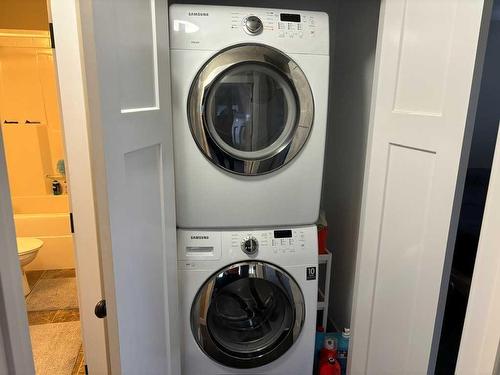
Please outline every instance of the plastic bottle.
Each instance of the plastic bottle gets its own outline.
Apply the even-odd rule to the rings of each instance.
[[[330,357],[331,358],[337,359],[337,341],[335,338],[329,337],[325,337],[324,344],[324,345],[320,352],[319,359],[320,366],[324,363],[329,361]]]
[[[56,169],[59,174],[63,176],[65,176],[65,163],[63,159],[61,159],[57,161]]]
[[[341,336],[339,341],[337,350],[338,352],[338,361],[340,365],[342,371],[342,375],[346,375],[347,365],[348,351],[349,347],[350,335],[350,329],[348,328],[344,328],[344,329]]]
[[[52,191],[53,195],[61,195],[62,193],[62,188],[60,183],[56,180],[55,179],[52,183]]]
[[[325,362],[321,362],[319,370],[318,375],[340,375],[341,373],[341,368],[339,363],[335,358],[331,357]]]

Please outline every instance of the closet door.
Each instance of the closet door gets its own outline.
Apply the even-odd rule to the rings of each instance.
[[[430,357],[451,219],[468,110],[483,9],[483,0],[445,0],[437,1],[408,0],[404,1],[383,1],[380,18],[370,131],[366,164],[352,321],[353,335],[350,356],[350,374],[425,374],[432,366]]]
[[[106,324],[111,374],[179,375],[180,371],[179,337],[177,319],[177,279],[175,211],[168,24],[168,5],[166,0],[101,0],[79,2],[85,66],[90,127],[92,167],[103,280],[107,311]]]

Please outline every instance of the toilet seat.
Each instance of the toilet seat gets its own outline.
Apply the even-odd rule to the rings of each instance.
[[[18,254],[21,255],[26,255],[36,251],[40,249],[43,245],[43,241],[37,238],[27,237],[17,237],[17,242]]]

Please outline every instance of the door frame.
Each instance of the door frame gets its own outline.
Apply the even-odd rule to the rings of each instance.
[[[457,361],[456,374],[462,375],[471,374],[490,374],[494,373],[499,351],[500,335],[500,321],[498,317],[500,313],[500,253],[497,248],[500,241],[500,233],[498,229],[500,222],[500,138],[497,134],[497,140],[481,230],[477,253],[461,340]]]
[[[100,268],[95,210],[93,195],[88,130],[86,94],[82,59],[83,47],[80,36],[79,9],[79,0],[47,0],[49,14],[57,28],[54,33],[55,43],[58,47],[55,54],[59,63],[56,74],[60,97],[60,108],[68,168],[68,179],[71,192],[70,198],[78,233],[74,237],[79,302],[84,350],[89,354],[94,351],[97,355],[86,358],[88,366],[96,373],[109,373],[108,346],[106,340],[104,322],[93,315],[93,309],[96,302],[102,298],[102,285],[100,271],[96,273]],[[26,309],[22,287],[11,201],[2,136],[0,131],[0,246],[2,257],[0,264],[0,372],[16,374],[34,374],[34,364]]]

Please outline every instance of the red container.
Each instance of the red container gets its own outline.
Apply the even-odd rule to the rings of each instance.
[[[319,358],[319,362],[320,364],[326,362],[328,362],[330,358],[336,359],[337,357],[337,351],[336,347],[334,348],[327,348],[325,347],[320,350]]]
[[[322,227],[318,227],[318,250],[319,254],[326,254],[327,252],[327,245],[328,229],[327,225]]]
[[[341,369],[340,365],[336,359],[332,357],[331,357],[325,362],[320,363],[318,375],[341,375]]]
[[[324,341],[324,347],[320,351],[319,356],[319,360],[318,375],[341,375],[341,369],[340,365],[337,360],[337,339],[330,337],[326,337]]]

